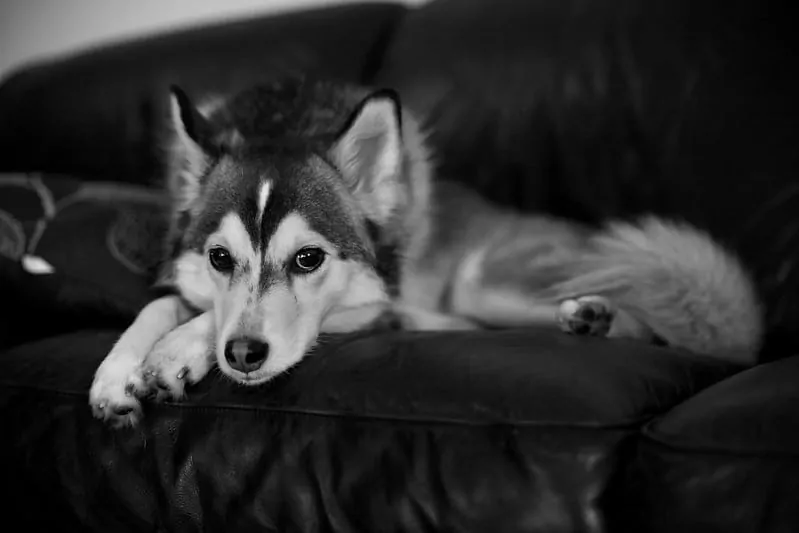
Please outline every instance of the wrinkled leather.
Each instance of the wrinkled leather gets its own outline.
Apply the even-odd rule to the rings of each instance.
[[[708,532],[795,532],[799,523],[799,370],[799,355],[787,359],[745,371],[703,391],[646,426],[636,450],[632,455],[619,485],[629,509],[636,510],[616,517],[627,529],[660,532],[694,530]]]
[[[91,416],[86,393],[97,365],[119,332],[82,332],[19,347],[0,356],[0,404],[6,436],[0,442],[0,471],[11,472],[0,480],[17,509],[72,509],[71,517],[98,531],[276,531],[589,531],[602,531],[603,519],[599,503],[624,446],[639,424],[737,370],[727,365],[637,343],[582,339],[547,330],[443,334],[392,333],[334,338],[286,377],[258,389],[238,388],[214,374],[193,388],[181,404],[146,405],[142,426],[116,432]]]

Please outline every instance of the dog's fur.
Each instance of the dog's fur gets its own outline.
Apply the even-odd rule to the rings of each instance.
[[[155,389],[162,396],[181,396],[185,383],[200,380],[215,361],[224,375],[244,384],[259,384],[299,363],[323,332],[348,332],[368,327],[389,313],[410,329],[455,329],[554,325],[574,333],[656,341],[740,363],[755,363],[761,337],[761,310],[751,282],[735,257],[702,232],[686,224],[651,217],[633,222],[611,222],[600,232],[565,220],[520,214],[492,205],[465,187],[432,178],[432,161],[416,118],[401,106],[396,93],[294,77],[247,90],[198,110],[181,90],[174,87],[171,98],[171,140],[168,146],[168,190],[173,204],[162,283],[177,293],[150,303],[123,335],[98,370],[89,397],[96,416],[122,424],[135,423],[140,414],[138,397]],[[236,360],[238,338],[269,345],[268,358],[254,365]],[[308,249],[322,264],[308,273],[297,265]]]

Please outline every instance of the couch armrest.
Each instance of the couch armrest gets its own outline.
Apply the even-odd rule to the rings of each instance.
[[[749,369],[706,389],[645,426],[643,436],[619,479],[618,515],[613,518],[618,531],[721,531],[728,533],[794,531],[799,521],[797,494],[799,487],[799,355]]]
[[[310,71],[355,82],[369,78],[381,59],[382,50],[394,26],[407,9],[402,5],[364,3],[294,12],[170,33],[157,37],[126,42],[21,69],[0,84],[0,171],[36,171],[72,173],[141,183],[159,176],[157,128],[164,114],[168,86],[175,82],[196,95],[229,90],[287,69]]]

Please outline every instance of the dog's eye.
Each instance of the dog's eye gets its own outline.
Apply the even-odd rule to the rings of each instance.
[[[211,266],[217,271],[226,273],[232,271],[234,267],[234,261],[229,251],[222,247],[214,247],[209,250],[208,255]]]
[[[320,267],[324,261],[326,253],[321,248],[313,247],[306,247],[297,252],[294,259],[294,266],[297,271],[303,273],[309,273],[314,271]]]

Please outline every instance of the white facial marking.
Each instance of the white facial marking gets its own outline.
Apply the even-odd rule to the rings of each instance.
[[[184,298],[197,308],[204,310],[210,310],[213,306],[214,293],[216,288],[206,265],[207,261],[206,256],[195,252],[187,252],[179,257],[174,263],[175,282]]]
[[[244,284],[240,284],[233,288],[231,292],[220,294],[220,298],[216,306],[216,326],[219,333],[219,338],[224,342],[229,341],[234,335],[235,331],[238,327],[247,306],[249,294]]]
[[[260,271],[260,260],[258,250],[254,248],[249,234],[241,218],[236,213],[228,213],[223,218],[220,223],[218,231],[214,235],[209,241],[210,245],[218,244],[227,248],[233,255],[236,260],[240,262],[247,261],[254,275],[257,276]]]
[[[375,318],[388,301],[384,283],[369,267],[358,262],[339,258],[334,245],[313,229],[308,221],[296,211],[283,218],[265,245],[263,261],[276,269],[276,277],[263,293],[257,287],[261,257],[260,250],[255,249],[241,219],[233,214],[227,215],[207,244],[226,246],[236,260],[250,262],[249,284],[239,277],[232,286],[225,283],[215,301],[214,312],[217,317],[217,335],[216,358],[221,371],[241,383],[254,384],[263,382],[285,371],[303,359],[315,344],[320,331],[350,331],[364,325]],[[246,337],[260,340],[269,344],[269,356],[261,367],[245,374],[232,368],[226,359],[224,349],[227,342],[236,337]],[[282,275],[283,266],[292,262],[297,251],[309,246],[320,247],[329,255],[317,270],[304,274]],[[259,198],[268,199],[270,185],[261,185]]]
[[[364,326],[373,320],[387,308],[389,300],[385,285],[381,279],[369,268],[353,261],[346,261],[339,265],[337,276],[332,276],[330,282],[346,288],[346,292],[342,294],[339,300],[327,310],[323,318],[320,331],[328,333],[354,331]]]
[[[272,180],[265,180],[261,185],[259,191],[258,197],[257,212],[257,221],[258,225],[260,225],[264,214],[265,208],[269,198],[271,192],[272,186]]]
[[[277,264],[281,264],[292,257],[302,246],[318,246],[331,253],[331,248],[321,236],[312,230],[304,218],[296,213],[289,213],[279,224],[268,244],[266,252],[267,261]]]
[[[247,289],[247,285],[255,286],[260,276],[261,268],[260,254],[253,246],[249,235],[241,218],[236,213],[229,213],[221,220],[218,231],[209,238],[209,246],[217,245],[226,247],[236,261],[241,265],[248,264],[250,269],[249,284],[241,284],[233,289],[234,295],[229,291],[220,293],[219,297],[224,297],[225,302],[220,301],[216,302],[218,312],[217,323],[218,331],[225,335],[233,330],[245,308],[249,293]]]

